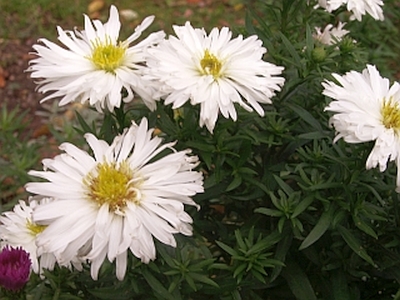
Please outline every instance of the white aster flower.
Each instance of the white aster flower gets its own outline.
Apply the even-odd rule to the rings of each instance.
[[[335,44],[341,40],[349,31],[343,28],[346,23],[339,22],[338,24],[335,28],[332,24],[328,24],[321,32],[321,27],[316,27],[315,30],[316,30],[316,34],[314,34],[314,39],[315,39],[326,45],[331,45]]]
[[[317,7],[321,7],[330,12],[337,10],[340,6],[345,5],[347,10],[353,12],[352,18],[361,21],[363,16],[367,13],[372,16],[376,20],[384,20],[382,8],[384,4],[382,0],[319,0]]]
[[[158,82],[162,83],[160,94],[165,100],[165,104],[173,104],[173,109],[178,108],[190,99],[192,105],[200,104],[200,126],[205,125],[212,133],[220,111],[225,118],[231,118],[236,121],[237,113],[233,103],[237,103],[249,111],[256,110],[260,115],[264,115],[264,111],[260,103],[270,103],[275,91],[279,91],[284,82],[284,78],[273,76],[281,74],[283,67],[279,67],[262,60],[263,55],[266,51],[261,42],[255,35],[245,39],[240,35],[232,40],[232,33],[226,26],[220,30],[215,27],[208,36],[204,29],[194,29],[188,21],[184,26],[172,26],[177,37],[171,36],[156,47],[148,48],[149,55],[148,62],[151,78]]]
[[[59,41],[66,47],[64,48],[46,39],[39,40],[45,45],[34,45],[38,58],[32,59],[29,69],[32,78],[40,79],[38,90],[43,93],[52,92],[40,102],[54,98],[61,97],[60,106],[75,101],[85,102],[89,101],[90,105],[94,106],[100,111],[106,108],[111,111],[116,107],[121,107],[122,92],[127,94],[122,100],[129,103],[134,97],[133,92],[136,92],[150,109],[155,109],[155,103],[152,97],[152,92],[147,86],[142,74],[145,61],[143,53],[144,49],[157,42],[165,36],[163,32],[154,33],[136,45],[130,46],[152,22],[154,17],[148,17],[136,28],[134,33],[126,40],[122,42],[118,40],[121,26],[116,6],[111,6],[109,20],[104,25],[98,20],[91,21],[85,14],[85,31],[65,31],[58,26]]]
[[[37,223],[48,225],[46,231],[41,234],[37,241],[38,246],[47,251],[56,253],[57,260],[67,261],[77,253],[79,249],[89,243],[91,251],[85,256],[91,263],[91,274],[93,279],[97,279],[99,269],[107,255],[110,262],[116,260],[117,279],[123,280],[127,265],[127,253],[128,249],[145,263],[155,259],[156,255],[153,237],[165,244],[175,247],[176,243],[173,234],[180,233],[187,235],[192,235],[192,219],[184,210],[184,204],[198,206],[190,197],[203,191],[202,173],[191,170],[198,165],[198,157],[188,155],[191,150],[177,151],[173,148],[174,143],[161,144],[163,140],[157,136],[152,137],[153,130],[148,130],[148,122],[144,117],[139,126],[134,124],[121,135],[116,137],[111,145],[90,134],[84,135],[93,152],[93,156],[69,143],[64,143],[60,147],[65,153],[43,161],[46,171],[32,171],[28,174],[46,179],[49,182],[28,183],[26,189],[33,193],[54,197],[57,201],[38,207],[34,213],[34,219]],[[172,152],[157,160],[156,156],[168,150]]]
[[[8,245],[15,247],[21,247],[30,254],[30,258],[32,263],[31,266],[34,273],[42,273],[43,269],[53,270],[56,260],[54,255],[50,253],[38,253],[36,242],[37,237],[42,233],[46,226],[39,225],[32,221],[32,216],[33,210],[39,205],[52,200],[50,199],[43,199],[38,203],[36,200],[30,199],[29,204],[22,200],[14,206],[13,211],[4,212],[0,218],[0,249]]]
[[[375,141],[375,144],[366,162],[366,168],[369,169],[378,166],[381,172],[385,171],[388,161],[395,161],[398,168],[397,175],[397,191],[400,193],[400,85],[396,82],[389,88],[389,79],[381,77],[375,66],[368,65],[366,69],[361,73],[354,71],[349,72],[342,76],[333,73],[334,78],[338,81],[340,85],[330,81],[322,83],[324,89],[323,94],[334,99],[326,108],[327,111],[331,111],[335,113],[331,118],[330,122],[334,127],[337,133],[334,142],[341,138],[350,143],[359,143],[371,141]]]

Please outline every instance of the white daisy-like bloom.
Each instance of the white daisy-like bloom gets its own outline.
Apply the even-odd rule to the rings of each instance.
[[[214,27],[208,36],[204,29],[194,28],[187,21],[184,26],[173,26],[176,36],[171,36],[156,47],[148,48],[149,55],[148,62],[150,76],[156,83],[160,84],[160,97],[165,98],[165,104],[173,104],[174,109],[180,107],[189,100],[192,105],[200,104],[200,118],[199,122],[201,127],[205,124],[209,131],[212,132],[220,112],[225,118],[231,117],[235,122],[238,116],[233,103],[237,103],[249,111],[257,111],[260,115],[264,115],[264,111],[260,103],[270,103],[275,91],[279,91],[284,82],[284,78],[275,76],[281,74],[283,68],[261,60],[266,50],[262,45],[262,41],[254,35],[244,39],[242,34],[232,40],[232,33],[228,28],[224,27],[220,30]]]
[[[361,73],[354,71],[349,72],[342,76],[337,74],[332,74],[339,84],[329,81],[322,83],[324,89],[323,94],[334,99],[325,109],[334,113],[330,120],[337,133],[334,142],[341,138],[350,143],[360,143],[374,141],[376,142],[366,162],[366,168],[369,169],[378,166],[381,172],[385,171],[387,166],[387,161],[395,161],[398,168],[397,174],[396,189],[400,193],[400,86],[396,81],[391,87],[388,78],[382,78],[375,66],[367,65],[366,69]]]
[[[326,45],[331,45],[335,44],[340,41],[346,35],[351,31],[342,28],[347,24],[339,21],[338,25],[335,28],[332,24],[328,24],[322,31],[320,27],[315,28],[316,32],[314,35],[314,39],[315,39]]]
[[[130,102],[134,97],[134,92],[140,96],[149,109],[154,110],[156,106],[152,93],[142,75],[145,64],[145,59],[143,53],[145,49],[163,39],[165,34],[161,32],[152,33],[147,38],[132,46],[129,45],[139,38],[142,32],[152,24],[154,16],[147,17],[135,30],[135,32],[124,41],[119,41],[119,33],[121,25],[117,8],[111,5],[109,19],[104,25],[98,20],[91,21],[88,16],[84,15],[85,22],[83,31],[65,31],[58,26],[58,39],[65,47],[60,46],[46,39],[40,39],[43,45],[37,44],[33,46],[38,57],[31,60],[29,70],[32,78],[38,79],[39,91],[43,93],[52,92],[40,102],[55,98],[61,98],[59,105],[64,105],[74,101],[87,102],[101,111],[105,109],[112,111],[116,107],[121,107],[121,97],[124,102]],[[126,94],[125,98],[121,94]]]
[[[64,143],[59,148],[66,152],[43,162],[46,171],[30,171],[28,174],[46,179],[48,182],[31,182],[25,186],[29,192],[56,198],[54,202],[38,207],[34,212],[33,218],[38,224],[49,225],[37,240],[38,247],[46,251],[55,253],[58,261],[67,262],[78,253],[79,249],[89,244],[90,252],[84,257],[91,262],[91,277],[97,279],[99,270],[106,256],[110,262],[116,260],[116,274],[118,279],[123,280],[126,271],[128,249],[145,263],[156,258],[156,252],[153,237],[165,244],[176,247],[175,234],[180,233],[186,235],[192,235],[192,219],[184,210],[184,204],[198,206],[191,198],[195,194],[203,191],[203,177],[201,173],[193,170],[199,163],[197,156],[189,156],[190,150],[176,151],[173,147],[175,143],[162,144],[162,139],[157,136],[152,137],[153,129],[148,130],[148,121],[144,117],[139,125],[134,124],[121,135],[117,136],[110,145],[91,134],[86,134],[85,137],[93,153],[93,156],[69,143]],[[160,158],[155,158],[166,152],[171,152]]]
[[[22,200],[14,206],[13,211],[4,212],[0,217],[0,249],[8,245],[15,247],[21,247],[30,254],[31,263],[31,267],[34,273],[42,273],[43,269],[53,270],[56,262],[55,256],[50,253],[39,253],[36,244],[37,237],[45,230],[46,226],[36,224],[32,219],[33,210],[40,205],[50,202],[52,200],[44,198],[39,202],[29,198],[29,204]]]
[[[319,0],[315,8],[320,7],[324,8],[326,11],[331,12],[337,10],[341,5],[346,5],[346,10],[352,12],[352,19],[356,19],[361,22],[362,16],[368,13],[370,15],[376,20],[384,20],[384,17],[382,7],[384,4],[382,0]]]

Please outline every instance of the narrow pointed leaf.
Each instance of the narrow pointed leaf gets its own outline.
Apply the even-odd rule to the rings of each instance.
[[[347,229],[344,227],[338,224],[337,228],[342,237],[350,248],[358,255],[362,258],[369,263],[374,266],[375,264],[371,257],[367,254],[367,252],[363,246],[362,246],[360,241]]]
[[[308,247],[317,241],[326,231],[329,227],[331,223],[333,216],[333,214],[334,210],[332,205],[329,210],[323,213],[315,226],[304,240],[300,246],[298,250],[302,250]]]

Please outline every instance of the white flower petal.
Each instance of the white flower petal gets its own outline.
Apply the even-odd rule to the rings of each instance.
[[[65,31],[58,27],[59,40],[65,47],[61,47],[45,39],[40,40],[44,45],[33,45],[38,57],[30,61],[29,71],[32,78],[37,78],[39,86],[38,91],[50,94],[43,98],[41,102],[56,98],[61,98],[59,105],[64,105],[71,102],[78,101],[82,103],[88,102],[99,111],[106,110],[112,111],[116,107],[121,107],[121,92],[125,89],[129,95],[123,99],[126,103],[133,100],[135,91],[144,98],[144,102],[150,109],[154,110],[156,106],[153,94],[153,84],[143,77],[146,62],[144,53],[147,48],[159,42],[164,36],[163,31],[152,35],[133,46],[129,46],[133,41],[139,38],[141,34],[154,20],[153,16],[147,18],[136,28],[135,33],[126,40],[121,42],[118,40],[121,25],[117,8],[113,4],[110,9],[110,18],[104,25],[98,20],[91,21],[88,16],[84,15],[84,31]],[[97,55],[107,49],[106,54],[111,48],[116,54],[109,57],[105,55]]]
[[[382,0],[319,0],[315,8],[321,7],[330,12],[337,10],[340,6],[345,5],[347,10],[353,13],[352,19],[356,19],[361,22],[362,16],[367,13],[371,15],[375,20],[384,20],[382,8],[384,4]]]
[[[162,42],[156,47],[148,48],[148,54],[149,77],[161,86],[159,90],[159,96],[165,99],[165,104],[171,104],[174,109],[179,107],[189,100],[192,105],[200,104],[200,126],[206,125],[210,132],[212,132],[220,112],[224,117],[236,120],[237,114],[233,103],[237,103],[249,111],[254,109],[262,116],[264,112],[259,103],[271,103],[271,98],[284,82],[284,78],[273,76],[281,74],[283,68],[275,66],[262,60],[263,54],[267,51],[262,46],[262,42],[255,36],[244,39],[241,35],[233,39],[231,31],[225,27],[220,30],[216,28],[212,29],[209,35],[202,29],[193,28],[187,21],[184,26],[173,26],[176,36],[172,36]]]
[[[26,185],[27,190],[44,196],[54,196],[54,201],[43,205],[33,212],[33,221],[48,227],[37,239],[38,250],[44,252],[52,252],[60,265],[74,264],[76,256],[90,261],[92,279],[97,279],[99,270],[105,258],[112,262],[116,259],[117,269],[117,278],[123,280],[127,265],[126,258],[128,249],[146,264],[157,257],[153,238],[172,246],[176,246],[174,234],[179,233],[192,235],[192,219],[184,210],[184,204],[200,207],[190,198],[203,190],[203,178],[201,173],[193,170],[198,164],[198,157],[188,155],[191,150],[179,151],[173,149],[174,143],[162,144],[162,138],[152,136],[153,129],[148,129],[148,121],[144,117],[138,126],[134,123],[109,145],[105,141],[99,140],[89,133],[85,136],[95,158],[71,144],[64,144],[62,148],[66,153],[61,154],[52,159],[47,159],[42,163],[48,168],[43,171],[30,171],[31,175],[41,177],[48,182],[31,182]],[[148,163],[169,147],[171,153]]]
[[[323,94],[334,99],[325,109],[334,113],[330,120],[337,133],[334,142],[341,138],[350,143],[360,143],[364,142],[375,141],[375,144],[366,162],[366,168],[369,169],[379,166],[381,172],[385,171],[387,166],[387,161],[393,161],[398,162],[400,154],[400,123],[396,120],[400,120],[400,85],[395,82],[389,90],[389,79],[382,78],[375,66],[368,65],[361,73],[353,71],[349,72],[343,76],[337,74],[333,74],[334,78],[338,81],[340,85],[330,81],[326,81],[322,84],[324,88]],[[400,190],[399,185],[395,190]],[[398,178],[397,184],[399,184],[400,179]]]
[[[46,230],[46,227],[40,226],[33,220],[33,211],[45,203],[49,203],[54,200],[46,197],[39,201],[39,202],[33,199],[29,199],[29,204],[21,200],[14,206],[13,211],[5,212],[0,217],[0,240],[1,238],[0,248],[3,248],[6,244],[14,247],[21,247],[30,254],[30,258],[32,263],[32,271],[41,275],[42,277],[43,269],[53,270],[56,260],[54,253],[51,252],[41,251],[36,245],[38,237]],[[79,266],[82,262],[76,256],[71,259]],[[70,264],[66,264],[65,267],[70,267]]]

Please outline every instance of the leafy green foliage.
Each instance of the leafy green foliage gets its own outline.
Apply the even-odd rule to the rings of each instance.
[[[23,192],[15,193],[16,190],[29,181],[30,177],[26,174],[30,169],[39,166],[39,149],[42,144],[43,140],[30,140],[28,125],[30,121],[25,113],[21,113],[21,110],[17,107],[10,111],[3,105],[0,114],[0,198],[0,211],[9,210],[15,204],[19,197],[23,197]]]
[[[265,252],[269,248],[280,239],[280,234],[272,234],[263,239],[261,233],[255,241],[254,232],[254,226],[250,230],[247,238],[243,238],[240,231],[236,229],[235,234],[237,246],[237,250],[236,250],[221,242],[216,241],[218,245],[230,255],[233,262],[233,277],[237,279],[237,283],[241,283],[244,277],[251,276],[263,283],[265,283],[265,277],[268,275],[265,268],[272,268],[276,266],[283,266],[284,264],[278,260],[271,258],[273,252]]]

